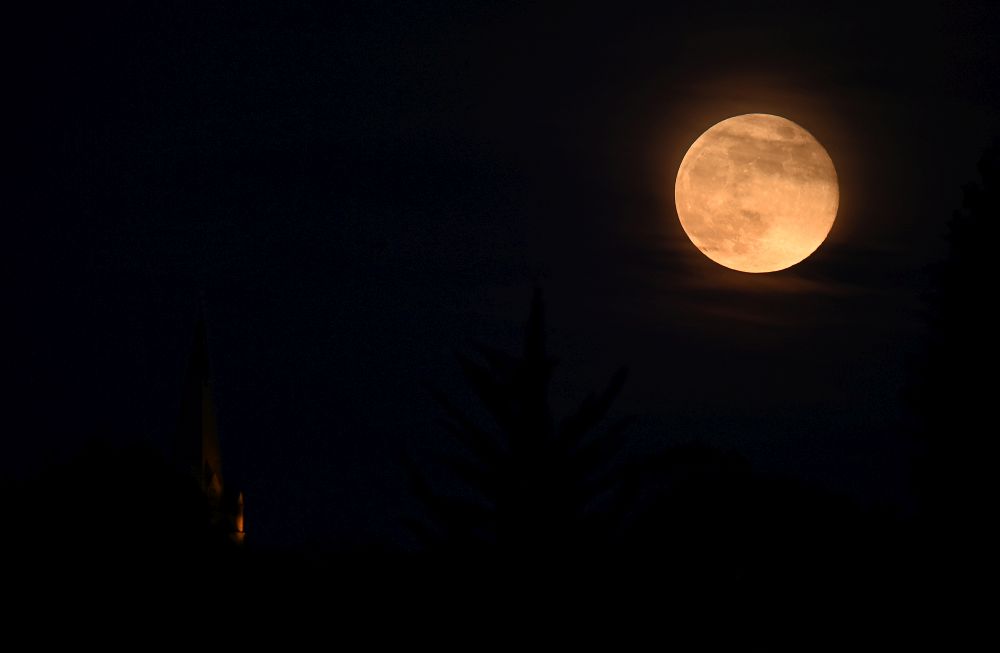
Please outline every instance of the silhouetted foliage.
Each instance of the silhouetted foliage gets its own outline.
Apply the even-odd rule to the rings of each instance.
[[[597,507],[597,498],[612,489],[616,479],[607,464],[620,445],[625,419],[603,429],[597,429],[626,380],[626,369],[620,369],[602,392],[588,396],[576,412],[559,421],[552,415],[549,403],[549,383],[557,361],[546,352],[543,300],[536,288],[525,329],[523,350],[518,357],[484,346],[477,347],[478,356],[460,355],[459,362],[465,379],[492,419],[492,425],[478,425],[442,393],[436,395],[448,417],[447,427],[458,443],[470,453],[473,460],[455,459],[450,468],[471,488],[473,496],[465,499],[440,495],[416,469],[412,475],[413,486],[431,514],[432,526],[420,530],[436,543],[468,550],[486,546],[513,553],[559,551],[563,553],[606,541],[617,512],[612,506]]]
[[[657,570],[676,580],[771,580],[800,577],[812,580],[830,579],[867,559],[872,566],[885,552],[882,543],[869,540],[873,535],[886,536],[894,525],[888,516],[866,515],[850,501],[790,479],[758,475],[744,457],[705,445],[695,443],[674,446],[630,463],[626,483],[630,517],[621,540],[625,559],[640,563],[647,573]]]
[[[673,444],[656,453],[620,455],[627,420],[601,426],[626,377],[624,369],[617,373],[604,391],[589,396],[572,415],[557,421],[550,412],[548,389],[555,362],[545,351],[542,297],[536,293],[525,331],[523,352],[517,357],[485,347],[477,348],[477,356],[459,356],[463,375],[492,420],[480,425],[448,397],[439,395],[452,434],[468,455],[452,460],[448,468],[470,491],[462,497],[442,492],[411,462],[413,487],[431,520],[414,524],[431,549],[461,553],[497,551],[520,563],[544,560],[549,574],[552,561],[566,561],[573,582],[598,585],[650,579],[698,584],[709,580],[766,582],[801,579],[805,582],[842,582],[873,569],[900,569],[891,546],[898,524],[892,516],[864,513],[855,503],[791,480],[757,475],[744,457],[701,444]],[[586,573],[572,562],[586,559]]]
[[[988,317],[996,235],[1000,218],[1000,143],[987,149],[978,164],[981,181],[964,186],[962,208],[954,212],[949,231],[950,256],[944,263],[934,268],[935,284],[930,297],[931,339],[929,353],[916,393],[919,414],[924,418],[920,435],[923,448],[916,468],[923,517],[938,534],[970,545],[979,538],[975,531],[992,529],[986,517],[994,512],[997,441],[990,424],[996,422],[992,413],[993,389],[989,378],[996,365],[994,323]]]

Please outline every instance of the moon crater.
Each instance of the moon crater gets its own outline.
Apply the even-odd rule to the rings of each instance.
[[[835,168],[827,152],[810,133],[790,120],[769,114],[746,114],[722,121],[703,133],[688,150],[678,170],[675,187],[675,201],[681,225],[693,243],[710,259],[726,267],[746,272],[772,272],[790,267],[810,256],[826,238],[835,220],[839,201],[839,188]]]

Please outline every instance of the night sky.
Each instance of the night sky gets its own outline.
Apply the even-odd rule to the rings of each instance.
[[[611,415],[635,417],[623,455],[638,457],[686,442],[702,442],[745,456],[760,473],[783,475],[887,511],[912,512],[913,389],[926,345],[928,269],[947,255],[947,225],[983,151],[1000,132],[1000,11],[990,3],[918,3],[901,12],[893,3],[755,2],[629,3],[483,3],[469,1],[322,3],[219,2],[35,4],[7,20],[7,149],[12,155],[2,239],[7,248],[8,406],[0,475],[25,479],[65,460],[95,437],[165,446],[176,429],[184,372],[199,314],[206,320],[226,481],[246,491],[248,535],[261,547],[414,549],[405,518],[422,510],[406,482],[403,460],[434,461],[450,447],[433,389],[475,410],[455,356],[479,342],[516,351],[535,285],[544,292],[552,353],[560,359],[553,381],[557,414],[604,384],[621,364],[631,373]],[[684,151],[711,124],[741,113],[775,113],[803,125],[826,147],[837,169],[842,202],[830,237],[812,257],[786,271],[756,276],[723,269],[698,252],[682,231],[673,204],[673,181]]]

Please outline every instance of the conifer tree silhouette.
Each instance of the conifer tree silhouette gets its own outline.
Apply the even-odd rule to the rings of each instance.
[[[923,424],[921,431],[922,452],[917,462],[917,482],[923,516],[941,538],[964,545],[982,541],[981,531],[992,531],[989,516],[995,511],[997,440],[986,433],[994,417],[992,384],[987,380],[996,363],[995,324],[988,317],[997,229],[1000,224],[1000,143],[995,143],[983,153],[978,165],[980,182],[964,185],[962,207],[954,213],[949,226],[949,258],[935,269],[936,285],[930,297],[931,339],[927,364],[915,393]]]
[[[619,368],[604,391],[588,396],[574,413],[558,421],[552,414],[549,401],[549,384],[557,361],[546,352],[544,310],[541,292],[536,288],[526,326],[522,352],[517,357],[485,346],[476,347],[477,356],[459,355],[459,362],[466,381],[491,418],[492,425],[480,425],[466,415],[451,399],[439,392],[436,397],[446,413],[448,430],[471,456],[471,461],[453,460],[451,469],[470,489],[475,498],[464,500],[440,495],[419,471],[411,475],[415,491],[426,507],[433,524],[421,531],[439,544],[466,550],[479,547],[516,555],[554,551],[566,553],[607,543],[622,506],[615,499],[616,475],[607,463],[619,448],[629,420],[622,419],[604,428],[598,428],[626,380],[627,369]],[[597,507],[598,497],[611,497],[601,509]]]

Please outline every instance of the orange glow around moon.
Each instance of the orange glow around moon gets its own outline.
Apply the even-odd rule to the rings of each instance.
[[[835,220],[839,201],[839,187],[833,162],[823,147],[809,132],[790,120],[769,114],[746,114],[727,119],[711,127],[698,138],[686,153],[678,170],[675,187],[675,201],[681,224],[691,241],[710,259],[730,269],[755,273],[782,270],[798,263],[813,253],[826,238]]]

